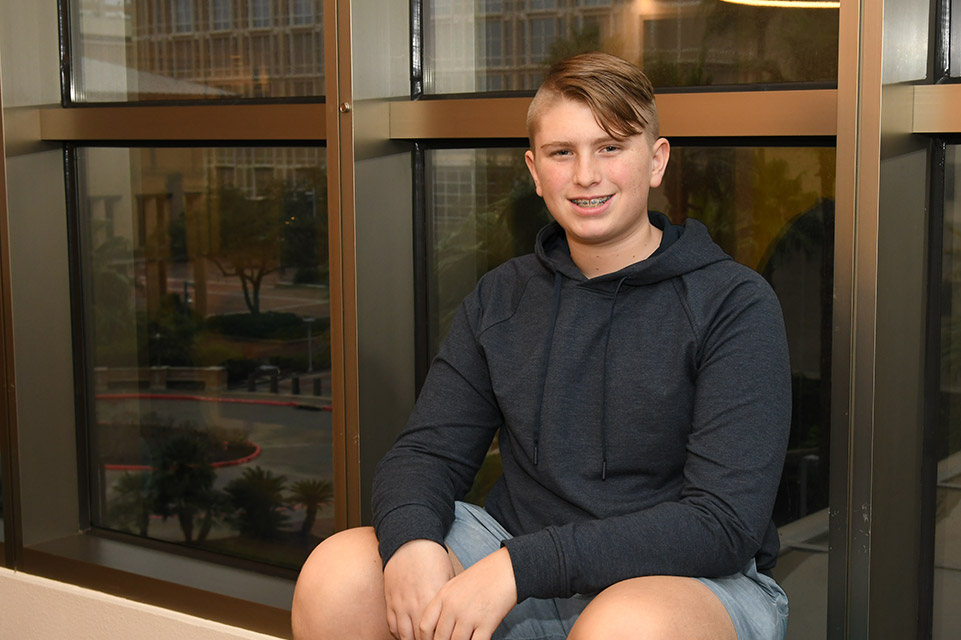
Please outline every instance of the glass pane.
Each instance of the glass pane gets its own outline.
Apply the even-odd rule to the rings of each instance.
[[[956,604],[961,588],[961,194],[961,146],[948,145],[945,173],[945,190],[941,306],[940,422],[938,432],[936,455],[938,461],[936,502],[933,639],[944,640],[955,637],[961,625],[961,611]]]
[[[548,64],[578,52],[600,49],[638,63],[650,77],[655,87],[670,87],[768,83],[835,82],[837,77],[838,13],[836,8],[799,9],[749,6],[721,0],[582,0],[570,2],[535,0],[469,2],[462,0],[424,0],[425,29],[424,50],[425,92],[435,94],[473,92],[534,90],[540,85]]]
[[[117,102],[159,100],[235,100],[239,98],[275,98],[324,96],[323,23],[322,0],[113,0],[81,0],[75,4],[71,35],[73,53],[72,102]]]
[[[706,224],[719,245],[735,259],[765,275],[779,297],[785,317],[793,374],[793,419],[788,453],[774,516],[782,538],[781,555],[775,572],[803,623],[791,621],[788,638],[823,638],[826,629],[828,496],[835,161],[834,148],[756,147],[674,147],[663,185],[652,192],[650,206],[680,223],[690,216]],[[435,351],[445,335],[458,304],[482,274],[511,257],[532,252],[535,233],[550,217],[536,193],[523,160],[524,149],[438,149],[428,153],[429,332],[431,348]],[[481,478],[472,497],[482,500]]]
[[[330,348],[326,174],[323,148],[87,149],[78,152],[84,329],[89,384],[88,417],[93,525],[293,568],[298,568],[316,543],[333,532]]]

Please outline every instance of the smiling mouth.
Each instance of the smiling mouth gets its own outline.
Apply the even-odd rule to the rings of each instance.
[[[578,206],[586,208],[593,208],[601,206],[611,199],[611,195],[606,196],[586,199],[569,199],[572,203]]]

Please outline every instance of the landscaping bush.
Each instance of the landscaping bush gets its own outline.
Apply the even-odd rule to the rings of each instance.
[[[302,316],[293,313],[268,311],[257,314],[230,314],[210,317],[207,322],[207,326],[210,331],[233,337],[260,339],[300,339],[306,336],[306,325]],[[313,332],[317,333],[329,328],[329,318],[319,318],[314,323]]]

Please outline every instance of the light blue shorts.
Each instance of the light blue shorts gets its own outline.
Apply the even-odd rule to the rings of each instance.
[[[787,596],[772,578],[758,572],[753,558],[741,573],[717,579],[698,579],[714,592],[730,614],[739,640],[784,640],[787,631],[788,603]],[[492,636],[492,640],[562,640],[567,637],[579,615],[590,602],[593,596],[575,596],[568,598],[539,599],[529,598],[513,608]],[[455,521],[444,541],[465,568],[500,548],[501,541],[512,537],[485,509],[471,504],[458,502],[455,507]]]

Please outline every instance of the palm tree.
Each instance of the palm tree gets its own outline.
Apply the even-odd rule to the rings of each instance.
[[[241,535],[260,540],[269,540],[277,538],[282,527],[288,520],[287,514],[283,513],[284,503],[283,492],[286,487],[286,476],[273,474],[270,470],[265,470],[258,465],[254,468],[244,470],[242,476],[231,481],[225,488],[233,506],[237,510],[232,522]]]
[[[330,481],[318,478],[298,481],[292,485],[287,501],[292,505],[302,505],[305,509],[305,516],[300,531],[301,535],[308,536],[315,522],[319,508],[331,504],[333,500],[333,487]]]
[[[188,430],[173,436],[162,445],[156,458],[148,486],[154,511],[163,517],[176,516],[187,543],[193,543],[194,517],[208,508],[211,498],[216,473],[210,465],[206,440],[196,432]]]
[[[111,526],[115,527],[122,531],[132,532],[135,527],[140,536],[147,536],[148,532],[150,514],[148,492],[148,477],[142,472],[133,473],[128,471],[124,473],[113,486],[114,497],[108,504],[108,520]]]

